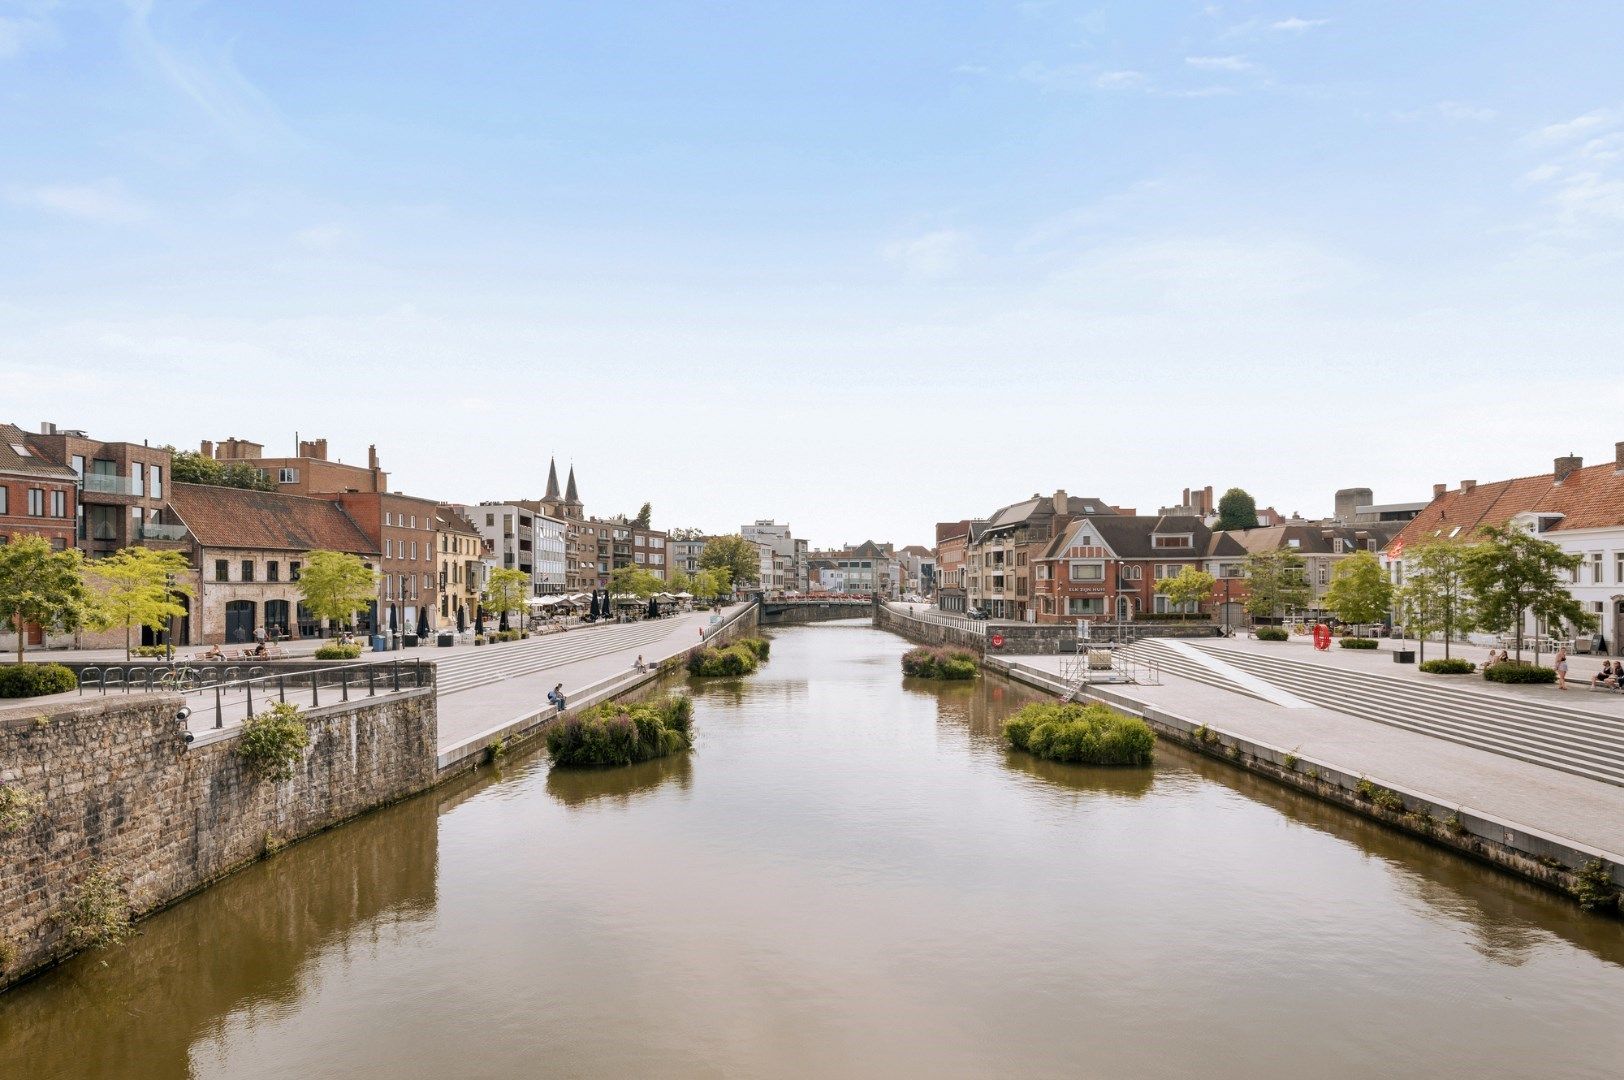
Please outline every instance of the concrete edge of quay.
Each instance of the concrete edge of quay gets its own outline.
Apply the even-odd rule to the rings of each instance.
[[[1228,731],[1219,723],[1199,722],[1138,701],[1100,685],[1085,687],[1082,695],[1145,720],[1158,734],[1185,748],[1241,768],[1416,837],[1491,864],[1553,890],[1571,895],[1577,880],[1576,870],[1595,859],[1607,866],[1614,885],[1624,890],[1624,854],[1599,849],[1476,809],[1442,800],[1430,793],[1387,782],[1380,777],[1290,751]],[[1055,696],[1063,696],[1069,687],[1048,673],[1022,665],[1018,660],[982,655],[983,667]],[[889,610],[876,624],[903,637],[937,644],[926,623],[914,634],[909,617]],[[1402,801],[1403,810],[1385,809],[1358,793],[1361,780],[1385,790]],[[1624,908],[1614,904],[1611,912],[1624,917]]]
[[[492,760],[494,744],[501,744],[505,750],[515,750],[527,746],[539,738],[550,724],[562,717],[572,715],[619,697],[680,669],[691,647],[684,648],[651,664],[647,672],[628,671],[594,683],[571,695],[572,703],[562,714],[545,704],[490,727],[440,751],[437,756],[437,785]],[[745,605],[707,633],[705,644],[725,642],[734,639],[740,631],[757,625],[759,604]]]

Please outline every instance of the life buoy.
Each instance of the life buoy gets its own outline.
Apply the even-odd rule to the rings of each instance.
[[[990,642],[994,648],[1002,648],[1005,643],[1005,638],[1000,634],[995,633],[990,637]]]

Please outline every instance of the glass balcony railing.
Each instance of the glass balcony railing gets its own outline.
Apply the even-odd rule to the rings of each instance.
[[[189,533],[184,525],[154,523],[145,523],[141,526],[140,533],[141,539],[167,541],[184,541]]]
[[[144,490],[141,482],[135,479],[118,475],[89,473],[83,476],[83,488],[84,492],[130,496],[141,496]]]

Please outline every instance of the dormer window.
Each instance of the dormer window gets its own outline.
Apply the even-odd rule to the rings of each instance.
[[[1188,548],[1193,546],[1193,538],[1191,534],[1158,534],[1153,536],[1153,548],[1162,549]]]

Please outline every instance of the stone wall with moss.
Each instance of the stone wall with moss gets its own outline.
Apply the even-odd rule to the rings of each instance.
[[[14,807],[0,834],[0,988],[74,952],[74,907],[89,882],[112,882],[132,917],[151,913],[288,843],[431,787],[436,779],[437,721],[432,689],[313,709],[304,716],[311,738],[288,781],[261,780],[235,753],[235,729],[204,733],[189,745],[175,716],[182,700],[166,694],[100,698],[42,709],[38,706],[0,710],[0,800]]]

